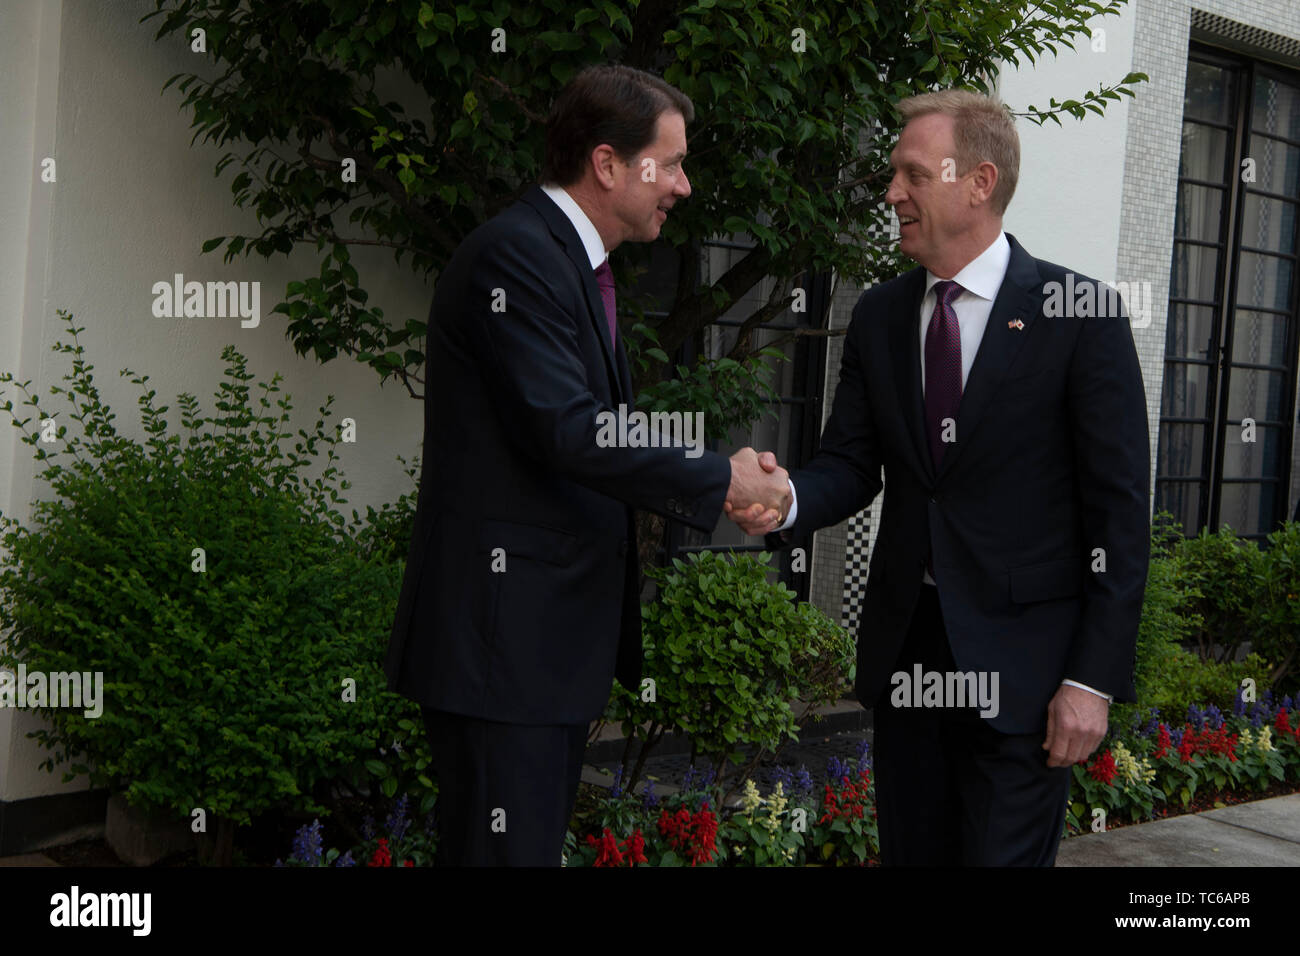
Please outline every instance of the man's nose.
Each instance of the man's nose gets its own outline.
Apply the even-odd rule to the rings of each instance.
[[[681,173],[675,186],[673,192],[682,198],[688,197],[691,193],[691,189],[688,178],[683,167]]]
[[[906,198],[906,194],[898,182],[897,173],[890,181],[884,199],[887,204],[896,206]]]

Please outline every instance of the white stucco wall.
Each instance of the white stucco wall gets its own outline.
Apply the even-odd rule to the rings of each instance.
[[[222,370],[221,349],[234,343],[260,380],[282,372],[281,397],[292,396],[296,427],[310,427],[328,394],[335,395],[333,425],[346,415],[357,421],[357,443],[341,447],[340,468],[352,484],[345,512],[392,499],[411,487],[395,456],[417,454],[424,410],[395,379],[381,386],[376,372],[344,357],[323,366],[297,355],[284,335],[285,318],[269,313],[289,281],[315,274],[320,266],[314,250],[266,261],[256,257],[223,265],[220,250],[201,255],[202,240],[216,235],[260,231],[252,213],[233,208],[228,183],[238,170],[233,164],[215,179],[212,166],[223,151],[205,144],[190,145],[189,116],[178,109],[182,96],[174,86],[160,95],[168,76],[190,69],[204,74],[206,61],[176,35],[161,43],[153,39],[158,21],[138,22],[155,5],[147,0],[8,0],[0,6],[0,56],[7,77],[0,91],[4,135],[0,137],[0,215],[7,226],[0,234],[0,368],[28,380],[43,402],[63,416],[67,406],[47,394],[70,369],[67,357],[49,350],[64,329],[54,310],[73,311],[101,395],[116,411],[119,431],[140,437],[136,387],[117,373],[124,367],[150,376],[157,403],[170,405],[169,420],[178,425],[177,392],[191,391],[209,413]],[[242,329],[239,319],[158,319],[152,315],[152,285],[177,273],[189,280],[261,280],[261,319],[258,328]],[[58,777],[35,768],[45,754],[23,735],[35,725],[33,715],[0,709],[0,800],[15,800],[61,790]],[[352,256],[374,303],[395,323],[426,316],[432,287],[380,251],[362,249]],[[33,479],[31,452],[5,418],[0,426],[0,509],[25,522],[28,502],[45,489]],[[41,184],[39,162],[47,154],[57,161],[57,184]]]
[[[1018,187],[1004,218],[1004,226],[1034,256],[1064,265],[1082,274],[1109,281],[1125,280],[1116,273],[1129,98],[1108,102],[1103,117],[1089,111],[1083,121],[1062,113],[1060,126],[1051,121],[1041,126],[1026,118],[1016,119],[1022,152]],[[1078,39],[1075,51],[1063,47],[1057,57],[1046,53],[1033,64],[1025,60],[1000,74],[999,96],[1019,113],[1031,104],[1045,110],[1051,100],[1081,99],[1085,92],[1120,81],[1132,68],[1134,7],[1131,2],[1119,16],[1095,17],[1089,24],[1103,50],[1095,50],[1087,37]],[[1142,83],[1134,89],[1141,96]]]

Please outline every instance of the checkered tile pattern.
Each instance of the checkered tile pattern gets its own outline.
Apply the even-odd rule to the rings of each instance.
[[[882,500],[880,495],[872,504],[837,527],[819,532],[816,539],[815,563],[826,571],[814,575],[812,600],[834,618],[837,610],[841,625],[854,634],[860,622],[867,584],[870,558],[874,546],[875,516]],[[842,280],[836,289],[830,322],[832,328],[846,328],[853,310],[864,288]],[[826,390],[823,425],[832,407],[842,354],[843,338],[832,339],[827,351]],[[891,220],[888,228],[870,231],[870,240],[894,245],[898,238],[896,220]]]

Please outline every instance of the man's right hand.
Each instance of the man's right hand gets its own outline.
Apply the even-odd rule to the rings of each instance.
[[[726,512],[747,534],[759,536],[767,533],[783,523],[792,503],[788,472],[777,464],[774,454],[765,451],[761,456],[753,449],[747,446],[731,457],[732,479],[724,506]]]

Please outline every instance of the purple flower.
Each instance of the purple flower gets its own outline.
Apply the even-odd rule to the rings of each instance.
[[[857,756],[856,767],[857,774],[859,774],[870,769],[872,765],[872,757],[870,753],[870,742],[864,737],[856,746],[855,751]]]
[[[370,814],[366,814],[363,818],[360,829],[364,840],[369,841],[375,837],[375,823],[373,818]]]
[[[1264,709],[1257,705],[1251,709],[1251,726],[1256,729],[1262,727],[1265,719],[1264,714]]]
[[[828,759],[826,771],[827,777],[834,783],[838,784],[844,777],[849,775],[847,764],[834,755]]]
[[[1246,710],[1246,704],[1244,700],[1244,689],[1239,686],[1237,689],[1234,701],[1233,710],[1234,716],[1239,717],[1245,716]]]
[[[1188,706],[1186,722],[1192,725],[1193,729],[1200,731],[1203,727],[1205,716],[1203,712],[1193,704]]]
[[[1220,710],[1215,704],[1210,703],[1203,712],[1208,728],[1212,730],[1217,730],[1223,726],[1224,722],[1224,716]]]
[[[402,839],[405,835],[409,827],[408,807],[409,801],[407,795],[403,794],[395,803],[385,821],[386,830],[394,843]]]
[[[1148,720],[1143,726],[1140,732],[1141,736],[1146,737],[1151,737],[1157,735],[1160,722],[1159,708],[1150,708]]]
[[[1170,735],[1172,748],[1176,750],[1181,746],[1184,735],[1184,729],[1182,728],[1171,729]]]
[[[790,768],[783,765],[779,765],[772,770],[771,778],[773,789],[776,783],[780,783],[784,793],[788,795],[793,791],[794,783],[794,775]]]
[[[352,851],[349,850],[335,861],[335,867],[353,867],[357,865],[352,856]]]
[[[642,801],[643,808],[650,811],[658,805],[659,799],[654,792],[653,783],[647,779],[643,790]]]
[[[1283,697],[1281,704],[1282,709],[1289,711],[1292,709],[1293,703],[1293,698],[1289,695]]]
[[[708,792],[715,779],[715,772],[710,765],[697,771],[692,764],[683,782],[682,793],[694,795],[692,802],[697,812],[708,797]]]
[[[798,792],[806,794],[812,793],[814,786],[814,781],[806,767],[801,765],[799,769],[795,774],[794,785],[794,789]]]
[[[610,799],[617,800],[623,796],[623,791],[621,787],[621,782],[623,775],[623,768],[620,764],[615,771],[613,776],[613,780],[610,792]]]
[[[298,830],[293,841],[293,850],[290,859],[297,862],[313,866],[320,865],[322,855],[321,834],[322,826],[317,818],[311,825],[305,825]]]

